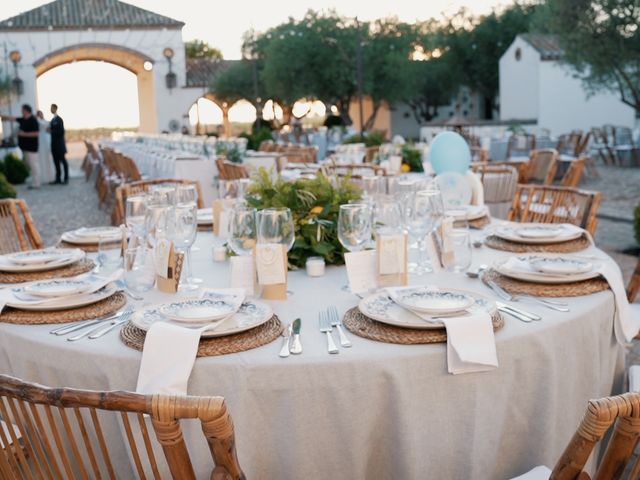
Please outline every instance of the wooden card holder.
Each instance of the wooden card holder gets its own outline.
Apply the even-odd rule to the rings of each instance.
[[[441,223],[437,230],[439,239],[436,243],[438,245],[439,261],[442,267],[445,268],[455,260],[454,252],[445,234],[446,231],[454,227],[454,220],[450,217],[446,217]]]
[[[259,284],[259,286],[262,290],[262,298],[270,300],[287,300],[288,278],[288,261],[287,250],[284,245],[280,245],[283,251],[283,258],[285,277],[285,283],[262,285],[264,284]],[[254,262],[256,262],[256,249],[254,246]]]
[[[166,293],[173,293],[177,292],[180,278],[182,271],[184,259],[184,253],[175,252],[173,244],[170,249],[167,273],[167,278],[160,275],[156,275],[156,284],[159,290]]]
[[[376,266],[378,274],[377,279],[378,287],[399,286],[406,286],[408,283],[408,274],[407,270],[408,256],[408,242],[407,235],[403,233],[402,248],[404,258],[402,262],[402,272],[391,274],[381,274],[380,271],[382,246],[385,236],[376,236]]]

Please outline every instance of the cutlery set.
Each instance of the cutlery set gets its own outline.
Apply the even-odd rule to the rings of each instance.
[[[342,327],[342,323],[337,309],[335,306],[331,306],[325,311],[319,311],[319,328],[322,333],[326,333],[327,339],[327,345],[328,353],[333,354],[338,354],[339,351],[333,339],[332,332],[333,327],[337,328],[340,340],[340,345],[345,348],[353,346],[346,336]]]
[[[56,328],[50,331],[50,335],[63,336],[93,326],[94,328],[85,331],[71,337],[67,337],[67,341],[76,341],[86,337],[90,339],[96,339],[101,337],[118,326],[127,322],[134,311],[129,309],[121,311],[115,314],[91,320],[88,320]]]
[[[292,354],[301,354],[303,350],[300,339],[301,319],[299,317],[286,327],[282,333],[283,339],[283,344],[279,354],[280,357],[285,358]]]

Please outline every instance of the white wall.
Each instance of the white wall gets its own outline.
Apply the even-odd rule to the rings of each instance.
[[[569,69],[558,62],[552,61],[543,61],[540,67],[540,80],[538,125],[551,130],[552,135],[566,133],[574,129],[588,131],[591,127],[606,124],[611,124],[633,128],[635,124],[635,114],[633,109],[620,101],[618,94],[607,92],[602,92],[589,97],[585,91],[580,80],[573,77]]]
[[[540,55],[537,51],[521,38],[517,37],[501,58],[499,64],[500,120],[524,120],[537,118],[539,114],[538,94],[539,90],[539,77]],[[520,60],[516,60],[516,51],[519,47],[521,54]]]
[[[24,94],[16,101],[14,96],[13,115],[19,114],[19,105],[25,102],[37,107],[36,79],[33,64],[49,53],[74,45],[102,43],[125,47],[152,59],[154,63],[152,85],[147,86],[153,90],[147,93],[155,98],[155,124],[154,129],[158,131],[167,130],[172,119],[176,119],[182,124],[183,118],[194,100],[192,89],[185,89],[186,77],[185,54],[181,30],[175,29],[160,28],[156,30],[117,30],[111,31],[97,30],[34,32],[0,32],[0,64],[3,70],[9,72],[13,77],[13,67],[9,60],[3,58],[5,51],[19,50],[22,55],[18,73],[24,84]],[[170,47],[175,51],[171,69],[177,76],[177,87],[171,91],[166,88],[165,76],[168,71],[168,64],[163,55],[164,47]]]

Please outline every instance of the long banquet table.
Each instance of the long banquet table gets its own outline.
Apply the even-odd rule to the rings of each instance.
[[[303,355],[279,358],[281,339],[262,347],[241,353],[197,359],[188,385],[190,395],[224,395],[234,419],[240,464],[249,478],[310,479],[338,478],[351,479],[502,479],[518,475],[541,463],[552,467],[572,435],[590,398],[605,396],[621,389],[625,352],[612,335],[614,304],[611,291],[569,299],[571,313],[556,312],[532,303],[518,305],[544,317],[540,322],[524,323],[505,315],[505,325],[496,335],[499,367],[491,372],[457,375],[447,374],[446,344],[400,345],[375,342],[348,334],[354,346],[335,355],[327,354],[325,337],[318,331],[317,313],[332,304],[342,313],[357,304],[358,298],[340,289],[347,279],[344,268],[332,267],[324,277],[309,278],[303,270],[289,274],[292,296],[286,301],[269,302],[284,323],[302,317]],[[95,389],[135,389],[141,353],[124,345],[115,331],[97,340],[69,341],[49,334],[51,325],[27,326],[0,324],[0,371],[48,385]],[[199,233],[194,254],[194,273],[204,278],[208,287],[227,287],[229,280],[228,264],[211,261],[211,245],[223,243],[208,233]],[[213,464],[198,425],[188,424],[185,433],[199,478],[208,478]],[[457,274],[442,273],[410,278],[412,283],[431,283],[493,294],[479,281]],[[118,458],[119,477],[134,478],[127,454],[114,440],[109,448]],[[474,265],[489,263],[507,254],[484,247],[474,250]],[[145,303],[171,298],[154,290],[146,295]],[[105,428],[114,439],[122,433],[112,423]],[[604,253],[592,247],[586,253],[605,257]]]

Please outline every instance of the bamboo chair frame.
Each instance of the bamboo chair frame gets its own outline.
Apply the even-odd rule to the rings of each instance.
[[[545,185],[551,185],[555,177],[557,170],[557,163],[559,155],[558,151],[554,149],[541,149],[537,150],[531,150],[526,175],[526,182],[529,183],[533,180],[540,181]],[[544,175],[539,175],[543,169],[544,171]],[[546,167],[544,164],[546,161]]]
[[[579,158],[570,162],[569,166],[563,176],[560,182],[560,185],[566,187],[578,187],[583,175],[584,167],[585,169],[586,161],[584,157],[583,158]]]
[[[138,476],[145,480],[145,466],[152,470],[154,478],[160,478],[159,468],[152,447],[152,440],[146,425],[145,414],[150,417],[155,436],[161,446],[173,479],[196,480],[194,469],[184,440],[180,423],[180,419],[199,419],[215,465],[211,476],[213,480],[244,480],[245,476],[238,462],[233,422],[222,397],[207,397],[148,395],[119,391],[103,392],[62,388],[56,389],[22,381],[8,375],[0,375],[0,413],[5,421],[18,427],[21,440],[10,427],[8,436],[0,428],[0,439],[5,446],[22,444],[23,448],[0,449],[0,477],[4,479],[41,478],[82,478],[116,478],[108,446],[105,439],[98,412],[119,412],[126,433],[127,445],[133,459]],[[144,444],[143,449],[135,439],[134,429],[136,421]]]
[[[549,480],[569,480],[589,478],[583,469],[597,443],[602,440],[606,432],[614,425],[613,430],[595,475],[594,480],[613,480],[621,478],[637,444],[640,433],[640,393],[626,393],[622,395],[593,400],[589,401],[585,414],[576,431],[554,468]],[[638,461],[632,468],[631,473],[628,478],[636,478],[640,468]]]
[[[506,158],[508,160],[513,156],[514,150],[523,150],[529,152],[522,156],[528,156],[532,150],[535,150],[536,146],[536,140],[535,135],[527,133],[521,133],[519,134],[514,134],[509,137],[508,141]],[[519,148],[518,143],[519,138],[525,138],[525,146],[523,149]]]
[[[40,235],[33,221],[26,203],[23,199],[2,199],[0,202],[0,253],[9,253],[43,248],[44,244]]]
[[[627,297],[629,302],[632,303],[636,300],[637,297],[640,292],[640,258],[639,258],[627,288]]]
[[[526,183],[526,177],[528,169],[528,162],[501,161],[490,161],[485,164],[490,167],[510,167],[515,169],[518,173],[518,181],[521,183]],[[472,162],[471,167],[475,168],[479,166],[486,165],[482,162]]]
[[[116,188],[114,206],[112,213],[112,224],[119,225],[125,222],[125,211],[126,199],[133,195],[145,193],[149,191],[151,186],[167,184],[172,185],[195,185],[198,197],[197,202],[198,208],[204,208],[204,203],[200,183],[196,180],[163,178],[165,179],[160,179],[140,180],[135,182],[122,184]]]
[[[246,178],[249,178],[249,174],[247,169],[245,165],[237,164],[232,162],[224,161],[224,168],[227,178],[223,178],[226,180],[234,180]]]
[[[597,227],[597,220],[596,215],[603,195],[599,192],[589,191],[566,187],[542,185],[521,185],[517,187],[508,217],[509,221],[526,222],[557,223],[571,223],[585,229],[593,235]],[[585,208],[578,207],[581,202]]]

